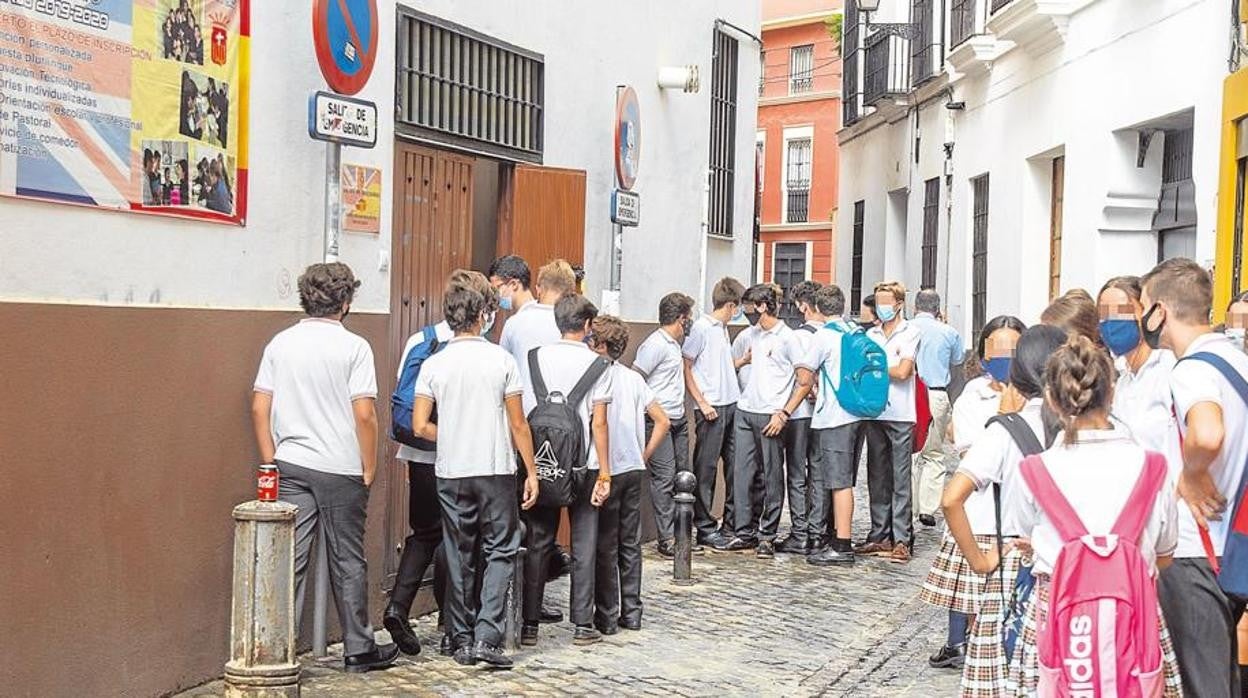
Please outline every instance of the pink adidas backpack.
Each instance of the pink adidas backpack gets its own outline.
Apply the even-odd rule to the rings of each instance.
[[[1044,512],[1056,527],[1064,545],[1056,561],[1049,587],[1047,619],[1036,628],[1039,665],[1039,695],[1043,698],[1150,698],[1163,695],[1164,681],[1159,633],[1158,604],[1154,581],[1138,543],[1167,473],[1164,456],[1149,452],[1139,478],[1109,535],[1090,535],[1038,456],[1030,456],[1021,464],[1021,474]]]

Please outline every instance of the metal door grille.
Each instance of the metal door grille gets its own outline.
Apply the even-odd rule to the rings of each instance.
[[[862,297],[863,269],[864,227],[865,201],[854,202],[852,232],[851,277],[851,294],[850,307],[855,313],[861,303]]]
[[[921,288],[935,288],[937,281],[937,264],[938,242],[940,186],[940,178],[927,179],[924,189],[922,251]]]
[[[985,174],[972,180],[973,188],[973,253],[972,257],[973,277],[972,299],[973,313],[973,332],[976,336],[986,321],[987,269],[989,198],[989,175]]]
[[[738,42],[724,31],[714,30],[711,90],[711,102],[712,108],[710,129],[708,233],[715,236],[733,237],[735,155],[738,67]]]

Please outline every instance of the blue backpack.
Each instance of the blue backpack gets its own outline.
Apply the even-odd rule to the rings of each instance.
[[[422,340],[411,348],[403,359],[403,367],[396,387],[391,397],[391,424],[390,435],[392,439],[402,444],[424,451],[436,451],[436,443],[416,436],[412,429],[413,411],[415,399],[415,385],[423,363],[442,348],[441,343],[437,340],[436,327],[431,325],[424,327]],[[436,423],[436,411],[431,419]]]
[[[1248,478],[1241,479],[1239,492],[1233,497],[1223,552],[1220,562],[1215,555],[1213,546],[1207,529],[1199,530],[1210,564],[1216,575],[1219,586],[1229,595],[1240,599],[1248,597],[1248,521],[1244,520],[1243,501]],[[1182,358],[1179,362],[1191,360],[1203,362],[1218,370],[1243,400],[1248,404],[1248,381],[1224,358],[1209,352],[1201,352]],[[1248,475],[1248,463],[1244,472]]]
[[[842,409],[857,417],[866,418],[876,418],[884,411],[888,399],[889,381],[887,355],[883,347],[869,337],[860,327],[848,329],[834,321],[826,324],[824,328],[841,333],[840,375],[839,385],[834,387],[825,367],[821,367],[822,389],[833,392]]]

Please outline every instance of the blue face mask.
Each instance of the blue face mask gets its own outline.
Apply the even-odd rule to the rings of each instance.
[[[881,306],[876,309],[876,314],[879,320],[883,322],[891,322],[896,316],[897,312],[895,306]]]
[[[1108,319],[1100,322],[1099,327],[1100,334],[1105,344],[1115,356],[1123,356],[1138,347],[1141,341],[1141,334],[1139,324],[1133,319]]]
[[[981,360],[981,366],[993,379],[999,383],[1008,383],[1010,371],[1012,361],[1012,357],[997,357],[984,360]]]
[[[512,310],[513,306],[513,302],[511,296],[504,296],[500,295],[499,301],[499,305],[500,309],[507,311]]]
[[[732,317],[730,321],[733,322],[738,322],[744,319],[745,315],[744,311],[742,307],[738,307],[737,311]]]

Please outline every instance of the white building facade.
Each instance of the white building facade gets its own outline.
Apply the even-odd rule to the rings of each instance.
[[[1051,298],[1076,286],[1095,292],[1112,275],[1144,273],[1162,258],[1186,255],[1210,267],[1214,258],[1218,152],[1221,127],[1221,87],[1227,68],[1229,13],[1221,0],[886,0],[868,17],[848,7],[845,25],[845,119],[840,135],[842,167],[837,277],[855,299],[869,294],[877,280],[900,280],[909,288],[938,289],[954,325],[969,335],[996,314],[1013,314],[1033,323]]]

